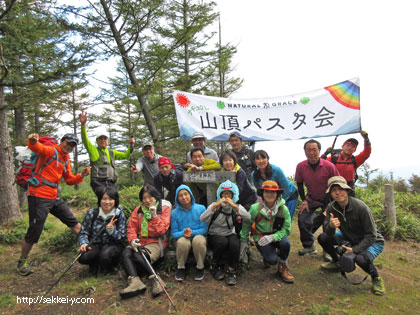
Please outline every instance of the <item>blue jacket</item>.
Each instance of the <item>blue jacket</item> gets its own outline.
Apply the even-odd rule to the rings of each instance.
[[[109,244],[120,244],[125,239],[126,235],[126,218],[120,206],[116,210],[116,216],[119,216],[118,220],[115,222],[113,230],[104,229],[101,235],[97,237],[93,243],[93,245],[97,245],[102,246]],[[94,222],[92,222],[94,214],[96,207],[89,210],[84,219],[81,226],[81,230],[78,236],[79,243],[80,245],[87,244],[92,245],[91,241],[93,237],[95,237],[97,233],[105,223],[105,220],[101,216],[97,216]]]
[[[287,202],[289,199],[297,190],[293,183],[289,180],[287,178],[284,174],[281,168],[274,165],[270,163],[271,166],[273,170],[273,174],[272,174],[271,178],[267,178],[266,180],[271,180],[276,181],[280,188],[284,189],[284,191],[282,195],[282,198]],[[254,174],[255,170],[252,173],[252,178],[254,186],[258,189],[261,188],[262,184],[265,181],[261,179],[257,182],[255,182]]]
[[[171,216],[171,236],[176,239],[183,237],[185,228],[190,228],[192,231],[192,238],[197,235],[205,235],[207,232],[208,224],[200,221],[200,217],[202,213],[206,210],[205,206],[196,203],[193,195],[189,187],[185,185],[182,185],[177,188],[176,193],[175,200],[177,207],[172,211]],[[184,209],[181,205],[178,200],[178,192],[183,189],[187,190],[191,196],[191,201],[192,205],[189,210]]]

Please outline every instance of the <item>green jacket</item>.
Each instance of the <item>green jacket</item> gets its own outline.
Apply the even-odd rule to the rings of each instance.
[[[110,169],[107,176],[109,180],[116,180],[116,176],[114,160],[118,160],[129,159],[131,152],[130,148],[123,152],[112,150],[111,154],[107,148],[101,148],[97,147],[91,143],[87,135],[87,130],[86,126],[81,126],[81,135],[82,141],[89,155],[90,160],[90,164],[93,168],[91,178],[101,177],[101,179],[106,179],[97,174],[102,172],[95,169],[101,166],[105,166]],[[102,161],[101,156],[106,156],[108,163],[106,164]]]
[[[251,218],[249,221],[243,221],[242,229],[240,233],[240,240],[247,243],[249,234],[251,232],[253,223],[257,220],[258,213],[260,208],[260,214],[263,218],[259,222],[254,225],[256,229],[259,234],[253,235],[253,240],[257,243],[262,235],[272,234],[276,242],[289,235],[291,230],[291,219],[289,211],[285,204],[285,200],[281,198],[281,199],[276,201],[277,210],[274,216],[270,219],[270,215],[267,214],[268,210],[265,205],[262,201],[257,202],[252,205],[249,211]],[[273,225],[276,217],[281,220],[284,219],[284,222],[279,230],[273,230]]]

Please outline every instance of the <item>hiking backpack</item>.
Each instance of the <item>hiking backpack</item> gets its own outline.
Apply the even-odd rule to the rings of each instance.
[[[357,166],[356,160],[354,155],[352,155],[351,158],[351,163],[353,164],[354,168],[355,175],[354,178],[354,182],[358,181]],[[331,157],[331,163],[336,164],[351,164],[348,162],[337,162],[339,157],[339,155],[341,152],[341,151],[337,154],[333,154]]]
[[[230,213],[224,213],[222,207],[218,207],[220,208],[216,209],[211,218],[211,220],[208,225],[208,229],[209,231],[210,227],[216,218],[222,213],[225,217],[228,228],[230,230],[231,228],[228,222],[228,216],[232,216],[232,221],[235,228],[235,232],[238,236],[242,228],[242,219],[233,208]]]
[[[39,155],[32,152],[29,158],[24,159],[21,164],[16,173],[16,183],[26,191],[29,187],[29,185],[37,186],[42,186],[47,185],[58,189],[58,185],[47,180],[43,178],[40,174],[44,168],[50,164],[54,161],[56,161],[58,167],[59,162],[64,165],[64,172],[66,172],[67,163],[69,163],[69,160],[65,161],[61,161],[58,156],[58,151],[54,147],[55,153],[47,162],[42,165],[38,165]],[[40,137],[38,141],[42,144],[46,146],[54,146],[59,144],[58,140],[54,138],[46,136],[42,136],[44,137]]]

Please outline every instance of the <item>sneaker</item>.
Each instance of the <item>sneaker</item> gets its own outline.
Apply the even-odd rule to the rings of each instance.
[[[325,251],[322,252],[322,257],[323,261],[327,262],[331,262],[332,261],[332,257]]]
[[[372,286],[372,292],[376,295],[384,295],[385,293],[385,287],[383,279],[380,277],[375,277],[377,278],[373,278],[372,281],[373,285]]]
[[[317,252],[316,247],[315,249],[315,244],[314,244],[310,247],[304,247],[304,248],[299,250],[298,253],[301,256],[308,254],[316,254]]]
[[[332,261],[321,265],[321,269],[335,271],[333,270],[338,271],[340,270],[340,264],[341,263]]]
[[[294,277],[291,273],[286,263],[283,263],[279,262],[278,267],[278,272],[285,283],[293,283],[294,281]]]
[[[196,272],[194,276],[194,280],[199,281],[203,280],[204,278],[205,271],[203,267],[203,269],[198,269],[197,267]]]
[[[28,258],[24,259],[25,258],[20,258],[18,262],[17,269],[18,273],[23,276],[26,276],[31,274],[32,272],[32,270],[29,264],[29,262]]]
[[[219,280],[223,280],[225,278],[225,274],[224,270],[220,267],[217,267],[214,272],[213,275],[215,279],[219,281]]]
[[[236,276],[237,278],[236,273],[234,270],[229,270],[227,273],[226,279],[225,280],[228,285],[234,285],[237,283]]]
[[[186,273],[185,268],[182,269],[180,268],[179,267],[175,276],[175,279],[178,281],[184,281],[185,279]]]

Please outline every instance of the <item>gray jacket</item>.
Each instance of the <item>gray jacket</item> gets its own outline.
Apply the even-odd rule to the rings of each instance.
[[[158,160],[162,156],[156,153],[155,153],[153,161],[150,161],[144,157],[140,158],[136,165],[138,172],[142,171],[143,172],[144,184],[148,184],[149,185],[154,186],[154,175],[159,171],[158,164]]]

